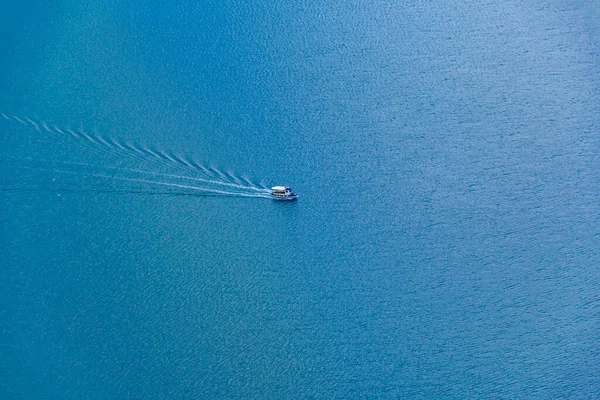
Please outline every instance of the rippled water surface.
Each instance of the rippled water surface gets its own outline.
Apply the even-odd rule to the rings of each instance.
[[[600,393],[600,156],[600,12],[595,1],[420,1],[272,2],[242,0],[194,2],[49,2],[25,5],[8,1],[0,15],[0,221],[0,399],[352,398],[596,398]],[[291,185],[301,198],[296,202],[275,202],[268,198],[268,187],[277,184]]]

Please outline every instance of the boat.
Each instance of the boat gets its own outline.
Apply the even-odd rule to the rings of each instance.
[[[286,186],[275,186],[271,188],[272,192],[271,193],[271,197],[275,200],[287,201],[292,200],[296,200],[298,196],[294,193],[291,191],[290,187]]]

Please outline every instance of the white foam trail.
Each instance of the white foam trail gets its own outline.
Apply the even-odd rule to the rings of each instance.
[[[247,186],[239,185],[231,183],[200,178],[195,177],[191,177],[179,175],[162,173],[158,173],[149,171],[136,170],[127,168],[125,169],[133,172],[144,173],[155,175],[171,177],[182,179],[186,179],[200,182],[212,184],[219,185],[245,190],[262,191],[261,189],[255,188],[251,186]]]
[[[270,197],[258,194],[236,193],[213,189],[202,188],[195,186],[184,185],[172,183],[135,178],[116,177],[108,175],[71,171],[57,170],[53,170],[41,168],[37,168],[22,166],[13,166],[13,167],[57,173],[62,173],[76,175],[84,175],[109,179],[143,183],[160,185],[180,188],[194,190],[204,192],[220,194],[241,197],[247,197],[268,198]]]
[[[222,172],[212,167],[206,167],[193,161],[190,162],[175,155],[157,150],[151,150],[135,144],[122,144],[110,138],[105,139],[101,137],[88,134],[82,129],[75,131],[69,128],[64,130],[54,125],[51,129],[46,122],[37,123],[26,116],[24,120],[12,114],[13,119],[26,126],[28,125],[27,120],[37,131],[41,131],[40,124],[48,133],[58,133],[67,136],[67,132],[71,136],[77,139],[85,139],[95,145],[101,146],[97,148],[83,143],[80,146],[73,142],[72,144],[84,149],[98,151],[113,156],[124,156],[133,160],[141,161],[154,164],[160,166],[160,162],[149,159],[148,155],[162,162],[168,161],[175,167],[189,169],[198,173],[202,173],[213,179],[206,179],[172,174],[156,173],[148,171],[136,170],[129,170],[133,172],[150,174],[197,181],[209,184],[219,185],[237,189],[263,192],[265,189],[258,187],[246,178],[239,178],[231,174]],[[115,147],[125,152],[120,154],[114,151]],[[11,120],[6,114],[0,113],[1,116],[8,120]],[[100,148],[105,146],[114,150],[103,150]],[[66,141],[66,137],[62,141]],[[61,139],[57,139],[60,143]]]
[[[264,191],[261,189],[248,186],[237,185],[231,183],[200,178],[173,174],[155,172],[136,169],[121,167],[105,167],[82,163],[64,162],[58,162],[66,165],[74,165],[97,168],[128,171],[143,174],[175,178],[186,180],[190,180],[200,182],[217,185],[225,186],[237,189],[246,190],[250,190],[262,192]]]
[[[261,192],[266,192],[262,189],[249,186],[236,185],[232,183],[194,177],[172,174],[148,171],[123,167],[118,167],[100,166],[91,164],[74,162],[53,161],[39,160],[35,160],[39,162],[52,162],[61,164],[67,166],[69,165],[74,166],[81,166],[91,168],[96,168],[108,170],[125,171],[133,172],[143,174],[166,177],[195,181],[209,184],[225,186],[235,189],[246,190]],[[24,160],[17,157],[5,156],[16,160]]]

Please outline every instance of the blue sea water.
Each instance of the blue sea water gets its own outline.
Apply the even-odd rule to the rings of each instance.
[[[600,396],[600,52],[600,10],[596,1],[345,1],[246,1],[90,2],[4,2],[0,16],[0,223],[0,399],[366,398],[596,398]],[[264,197],[267,187],[277,184],[291,185],[301,198],[296,202],[276,202]]]

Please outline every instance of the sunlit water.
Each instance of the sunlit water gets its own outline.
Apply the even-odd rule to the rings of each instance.
[[[0,17],[0,185],[2,232],[0,258],[0,399],[240,398],[596,398],[600,392],[600,275],[600,191],[599,124],[600,120],[599,11],[594,1],[472,2],[455,0],[422,2],[196,2],[120,4],[96,2],[6,6]],[[296,203],[269,200],[270,185],[290,185],[301,197]]]

